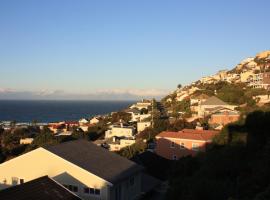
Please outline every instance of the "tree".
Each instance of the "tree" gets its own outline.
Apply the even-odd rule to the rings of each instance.
[[[145,150],[147,146],[142,140],[138,140],[140,141],[136,141],[136,143],[132,145],[121,149],[118,153],[120,155],[128,159],[130,159],[139,154],[145,151]]]
[[[182,87],[181,83],[180,85],[179,83],[177,86],[178,89],[181,89]]]
[[[117,113],[113,113],[111,117],[112,117],[111,121],[112,123],[119,122],[120,120],[124,120],[122,121],[127,122],[131,120],[131,115],[130,113],[122,112],[115,112]]]

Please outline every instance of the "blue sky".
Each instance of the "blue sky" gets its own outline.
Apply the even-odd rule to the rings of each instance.
[[[36,92],[84,94],[99,92],[113,92],[130,91],[136,93],[155,93],[173,90],[178,83],[187,84],[200,78],[205,75],[210,75],[221,69],[232,68],[243,59],[264,50],[270,49],[270,25],[269,27],[270,17],[269,13],[270,1],[266,0],[225,0],[186,1],[176,0],[43,0],[0,0],[0,91],[32,91]]]

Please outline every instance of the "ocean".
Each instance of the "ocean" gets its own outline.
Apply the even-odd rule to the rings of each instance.
[[[68,101],[36,100],[0,100],[0,121],[10,121],[15,120],[18,122],[31,122],[36,119],[39,122],[45,123],[57,121],[72,120],[78,120],[82,118],[89,118],[93,116],[98,115],[107,114],[115,111],[119,111],[126,108],[130,105],[134,103],[133,101]]]

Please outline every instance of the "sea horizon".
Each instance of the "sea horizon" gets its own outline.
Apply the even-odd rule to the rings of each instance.
[[[136,101],[124,100],[123,101],[117,100],[59,100],[0,100],[0,121],[8,121],[27,122],[31,122],[35,120],[42,123],[46,123],[58,121],[69,121],[78,120],[82,118],[90,118],[97,115],[103,115],[122,110],[126,108]]]

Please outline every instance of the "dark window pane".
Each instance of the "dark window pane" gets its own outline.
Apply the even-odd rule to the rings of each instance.
[[[90,192],[89,188],[85,187],[84,189],[84,193],[90,194],[88,193]]]
[[[95,193],[95,189],[94,188],[90,188],[90,194],[94,194]]]
[[[100,195],[100,190],[99,189],[95,189],[95,195]]]
[[[78,187],[77,186],[73,186],[73,192],[78,192]]]

